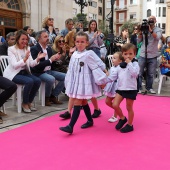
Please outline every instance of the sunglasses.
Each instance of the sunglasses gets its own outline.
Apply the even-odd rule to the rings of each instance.
[[[52,18],[47,19],[50,21],[54,21],[54,19]]]
[[[138,30],[138,28],[134,28],[134,30]]]
[[[59,40],[58,43],[64,43],[66,41],[64,40]]]

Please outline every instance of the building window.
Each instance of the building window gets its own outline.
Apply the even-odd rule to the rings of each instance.
[[[98,2],[102,3],[102,0],[98,0]]]
[[[106,8],[112,9],[111,8],[111,1],[107,1]]]
[[[125,5],[124,3],[126,2],[123,0],[119,0],[119,9],[124,9]]]
[[[166,30],[166,23],[162,23],[162,26],[163,32],[161,33],[165,34]]]
[[[89,6],[91,6],[95,8],[97,7],[97,2],[93,1],[90,1],[89,4]]]
[[[160,0],[160,3],[164,3],[164,0]]]
[[[147,11],[147,17],[151,16],[151,10],[149,8]]]
[[[101,15],[102,15],[102,7],[98,7],[98,14]]]
[[[119,13],[119,22],[124,22],[124,14],[126,13]]]
[[[137,4],[137,0],[130,0],[130,5],[136,5]]]
[[[163,7],[162,14],[163,17],[166,17],[166,7]]]
[[[160,28],[160,23],[158,23],[158,27]]]
[[[2,6],[2,7],[15,10],[20,11],[20,6],[18,0],[0,0],[0,6]],[[5,4],[5,5],[4,6],[4,4]]]
[[[134,14],[130,14],[130,19],[136,19],[136,13],[132,13]]]
[[[161,7],[159,7],[158,16],[159,17],[161,17]]]

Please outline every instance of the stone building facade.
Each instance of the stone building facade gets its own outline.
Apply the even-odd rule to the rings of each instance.
[[[37,31],[42,29],[42,26],[41,28],[43,18],[44,18],[49,15],[54,18],[54,25],[60,29],[64,28],[65,26],[64,21],[68,18],[72,17],[72,5],[73,1],[63,0],[1,0],[0,3],[0,32],[4,37],[8,32],[13,31],[24,28],[22,27],[28,25],[34,30]]]

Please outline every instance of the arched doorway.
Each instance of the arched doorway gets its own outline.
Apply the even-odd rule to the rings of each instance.
[[[5,37],[5,35],[9,33],[9,32],[13,32],[19,29],[22,29],[23,25],[22,16],[22,12],[21,5],[19,0],[0,0],[0,31],[1,35]]]

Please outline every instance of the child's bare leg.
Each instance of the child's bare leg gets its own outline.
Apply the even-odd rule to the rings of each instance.
[[[113,108],[112,103],[112,102],[114,98],[113,97],[109,97],[107,96],[105,101],[106,105],[107,105],[112,108]]]
[[[133,106],[134,100],[128,99],[126,99],[126,106],[128,113],[128,124],[131,125],[133,124],[134,114]]]
[[[115,110],[116,114],[120,117],[119,121],[115,127],[117,130],[120,130],[124,125],[127,121],[126,117],[124,116],[120,107],[120,103],[123,101],[123,97],[120,95],[118,94],[117,93],[113,103],[113,107]]]
[[[94,113],[92,114],[92,118],[96,118],[99,117],[100,113],[101,115],[101,110],[99,109],[98,104],[97,98],[93,98],[95,97],[91,98],[92,103],[94,107]]]
[[[121,107],[120,109],[120,104],[123,100],[123,97],[121,95],[117,94],[116,95],[113,102],[112,107],[115,111],[118,116],[122,119],[126,118],[125,117],[122,112]]]
[[[126,99],[126,106],[128,113],[128,124],[125,124],[127,125],[123,127],[120,131],[120,132],[125,133],[126,133],[130,132],[134,130],[133,127],[132,123],[133,123],[134,114],[133,107],[134,100],[128,99]]]

